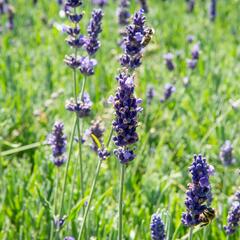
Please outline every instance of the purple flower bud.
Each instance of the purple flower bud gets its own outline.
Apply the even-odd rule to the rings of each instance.
[[[92,3],[99,6],[100,7],[104,7],[108,2],[108,0],[92,0]]]
[[[63,239],[65,240],[75,240],[75,238],[71,236],[68,236]]]
[[[72,98],[66,101],[65,108],[70,111],[72,112],[76,112],[80,118],[82,118],[88,116],[89,116],[91,110],[92,104],[92,103],[88,94],[88,93],[85,92],[82,100],[78,99],[77,98],[77,103],[76,103],[74,98]]]
[[[165,62],[166,66],[167,67],[169,71],[173,71],[175,68],[174,63],[172,62],[174,55],[172,53],[168,53],[164,55]]]
[[[139,1],[141,5],[141,9],[143,9],[145,13],[148,13],[148,9],[147,0],[139,0]]]
[[[159,100],[162,102],[164,102],[169,99],[176,90],[175,86],[172,86],[174,85],[168,83],[167,85],[166,83],[164,90],[165,88],[164,93],[164,97],[161,99]]]
[[[83,75],[89,76],[94,74],[94,68],[97,64],[97,61],[95,59],[91,59],[88,57],[79,57],[77,60],[77,61],[79,65],[79,69]]]
[[[165,240],[166,238],[164,227],[165,229],[165,227],[161,219],[161,218],[160,214],[156,214],[158,213],[152,215],[150,227],[151,231],[151,239],[154,240]]]
[[[213,21],[215,20],[216,16],[216,9],[217,5],[216,7],[217,3],[217,0],[211,0],[210,7],[209,5],[209,10],[210,20]]]
[[[105,160],[110,156],[110,154],[107,150],[107,149],[103,147],[104,148],[98,149],[98,155],[100,159]]]
[[[196,66],[198,61],[194,59],[187,59],[187,62],[188,68],[193,69],[195,69]]]
[[[149,87],[147,91],[147,103],[150,104],[151,104],[152,101],[155,95],[155,92],[153,87]]]
[[[192,55],[192,59],[197,60],[199,59],[199,55],[200,49],[199,48],[199,44],[195,44],[192,49],[192,53],[191,51]]]
[[[221,148],[220,151],[220,158],[224,165],[228,166],[229,165],[233,164],[235,161],[235,160],[232,155],[232,152],[233,148],[230,141],[228,139]]]
[[[67,145],[66,137],[63,132],[64,130],[64,124],[61,122],[59,121],[55,122],[55,123],[51,134],[48,135],[47,140],[48,145],[50,145],[52,150],[52,160],[55,165],[59,167],[66,161],[65,153],[66,151],[66,143]]]
[[[188,43],[192,43],[194,41],[195,37],[192,35],[188,35],[187,37],[187,41]]]
[[[72,7],[70,8],[75,8],[81,5],[82,5],[82,0],[66,0],[65,2],[65,6]]]
[[[135,156],[134,152],[132,151],[134,150],[130,150],[127,148],[123,149],[125,148],[117,148],[119,149],[115,149],[114,152],[115,156],[117,157],[121,164],[127,164],[133,160],[134,160]]]
[[[120,25],[127,26],[125,25],[129,24],[130,13],[129,12],[129,7],[130,3],[129,0],[120,0],[120,3],[118,11],[118,21]]]

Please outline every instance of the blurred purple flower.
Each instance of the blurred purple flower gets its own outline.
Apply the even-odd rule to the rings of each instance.
[[[171,85],[173,84],[167,83],[165,86],[164,92],[164,96],[161,100],[160,98],[160,101],[163,102],[169,99],[171,96],[176,90],[175,86]]]
[[[165,232],[164,227],[165,229],[164,223],[162,222],[160,214],[156,213],[152,215],[150,227],[151,231],[151,239],[154,240],[165,240],[166,238]]]
[[[228,139],[221,148],[220,151],[220,158],[224,165],[228,166],[229,165],[233,164],[235,161],[235,159],[234,159],[232,154],[233,148],[230,141]]]
[[[174,55],[172,53],[168,53],[164,55],[165,62],[166,66],[167,67],[169,71],[173,71],[175,68],[173,61],[172,62]]]

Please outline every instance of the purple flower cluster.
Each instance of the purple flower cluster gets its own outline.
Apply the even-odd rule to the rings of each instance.
[[[131,15],[130,16],[129,9],[130,4],[129,0],[120,0],[120,2],[118,12],[118,21],[120,25],[125,26],[128,24],[129,24],[129,19]]]
[[[187,3],[187,11],[189,12],[193,12],[194,10],[195,4],[195,0],[188,0]]]
[[[169,99],[176,90],[175,86],[169,83],[165,85],[164,92],[164,97],[159,100],[162,102],[164,102]]]
[[[132,70],[140,66],[141,65],[141,61],[143,49],[144,49],[151,39],[151,35],[153,34],[153,30],[145,26],[145,19],[144,12],[145,11],[141,10],[137,12],[136,12],[133,18],[133,24],[129,25],[126,29],[126,35],[123,40],[124,55],[120,58],[120,62],[122,66]]]
[[[139,1],[141,5],[141,9],[143,9],[145,13],[148,13],[148,7],[147,0],[139,0]]]
[[[194,70],[197,64],[199,59],[200,51],[199,44],[195,44],[192,49],[191,54],[192,55],[191,59],[187,59],[187,62],[188,68],[193,70],[193,68]]]
[[[152,101],[155,95],[155,91],[153,87],[148,87],[147,92],[147,103],[150,104],[151,104]]]
[[[175,68],[175,64],[174,66],[173,59],[174,55],[172,53],[168,53],[163,56],[165,61],[166,66],[169,71],[173,71]]]
[[[92,0],[92,3],[99,6],[100,7],[104,7],[106,4],[107,6],[108,0]]]
[[[234,159],[232,154],[233,148],[231,143],[228,139],[221,148],[220,151],[220,158],[224,165],[228,166],[229,165],[233,164],[235,161],[235,159]]]
[[[185,204],[188,211],[182,214],[182,223],[186,226],[190,227],[198,225],[202,222],[201,218],[201,214],[208,208],[211,203],[212,199],[211,190],[211,186],[209,180],[209,176],[214,173],[214,168],[210,165],[207,164],[206,159],[200,155],[194,155],[194,159],[192,164],[189,170],[192,176],[192,183],[188,184],[188,189],[186,193],[186,197]]]
[[[139,106],[140,102],[141,104],[141,99],[137,99],[134,95],[134,81],[133,76],[124,73],[120,73],[117,79],[119,86],[114,99],[114,105],[116,116],[116,118],[113,123],[113,127],[117,134],[113,139],[117,147],[124,147],[132,144],[138,141],[138,136],[136,132],[137,124],[137,113],[142,110]]]
[[[77,115],[81,118],[89,116],[91,110],[92,104],[92,103],[88,94],[88,93],[85,92],[83,95],[83,100],[77,99],[77,103],[74,98],[70,98],[70,99],[66,101],[65,108],[69,111],[77,113]]]
[[[52,160],[55,165],[59,167],[66,161],[65,153],[66,151],[66,137],[64,134],[64,125],[62,122],[59,121],[55,122],[52,133],[48,135],[47,142],[51,147],[52,151]]]
[[[95,54],[100,47],[100,42],[98,39],[99,34],[102,32],[101,24],[103,16],[103,13],[101,9],[97,9],[99,10],[94,10],[92,13],[92,17],[89,23],[87,31],[88,31],[88,36],[89,37],[85,38],[85,42],[84,47],[90,56]]]
[[[160,214],[156,214],[158,213],[152,215],[150,227],[151,231],[151,239],[154,240],[165,240],[166,238],[165,232],[164,227],[165,229],[164,223],[162,222]]]
[[[209,12],[210,20],[213,21],[215,20],[216,16],[216,10],[217,0],[211,0],[209,8]]]
[[[228,224],[224,228],[227,234],[227,235],[231,235],[235,233],[239,227],[240,225],[240,193],[238,190],[235,195],[235,201],[234,201],[230,210],[228,214],[228,218],[227,220]]]
[[[14,26],[14,21],[15,11],[14,7],[10,4],[9,4],[7,0],[0,0],[0,16],[5,14],[7,15],[7,19],[6,28],[10,30],[13,30]],[[1,33],[3,29],[2,28],[1,23],[0,25],[0,33]]]

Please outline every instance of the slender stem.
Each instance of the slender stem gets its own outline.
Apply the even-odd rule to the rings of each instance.
[[[85,211],[82,225],[77,239],[80,240],[81,240],[83,233],[83,232],[85,225],[88,214],[90,207],[93,197],[93,194],[94,192],[97,179],[101,167],[102,161],[103,160],[99,159],[95,175],[92,185],[90,194],[88,203],[87,204],[86,210]]]
[[[190,228],[189,236],[189,240],[192,240],[193,232],[193,227]]]
[[[57,197],[59,182],[59,169],[60,168],[56,167],[57,169],[56,180],[54,192],[55,192],[54,195],[53,211],[53,215],[56,216],[57,214]],[[54,218],[52,221],[51,227],[50,240],[52,240],[54,235]]]
[[[69,165],[71,157],[73,145],[74,135],[76,129],[77,121],[77,117],[74,123],[71,135],[70,144],[69,150],[68,157],[65,170],[64,176],[64,180],[62,194],[61,198],[60,211],[60,216],[58,217],[61,217],[63,212],[64,198],[64,194],[65,194],[67,178],[69,167]]]
[[[122,240],[122,234],[123,230],[122,232],[123,226],[122,222],[123,208],[123,200],[122,202],[123,196],[123,187],[124,179],[125,165],[123,164],[121,164],[120,169],[121,167],[120,180],[120,184],[119,201],[119,226],[118,231],[119,229],[118,236],[118,240]]]
[[[84,92],[86,84],[86,80],[87,78],[88,77],[84,76],[83,82],[80,94],[80,100],[83,100]]]
[[[109,146],[112,138],[113,132],[113,128],[111,128],[111,131],[106,145],[107,149]]]

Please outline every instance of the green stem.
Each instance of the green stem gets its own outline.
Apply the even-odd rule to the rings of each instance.
[[[59,217],[61,217],[63,212],[64,198],[64,194],[65,194],[67,178],[69,167],[69,165],[71,157],[73,145],[74,135],[76,129],[77,121],[78,118],[77,117],[74,123],[71,135],[70,144],[69,150],[68,157],[65,170],[64,176],[64,180],[62,193],[61,200],[60,209],[60,213]]]
[[[123,164],[121,164],[120,179],[120,184],[119,201],[119,219],[118,236],[118,240],[122,240],[122,233],[123,231],[122,232],[123,226],[122,222],[123,208],[123,200],[122,202],[123,194],[123,189],[124,179],[125,165]]]
[[[95,189],[97,178],[98,177],[102,162],[102,161],[103,160],[99,159],[95,175],[91,189],[91,190],[88,203],[85,211],[82,225],[77,239],[80,240],[81,240],[83,233],[83,232],[85,225],[88,214],[90,207],[93,197],[93,194]]]
[[[53,212],[53,217],[57,215],[57,197],[59,182],[59,169],[57,166],[57,172],[55,187],[54,191],[55,191],[54,195]],[[51,227],[50,240],[52,240],[54,235],[54,218],[52,221]]]
[[[192,240],[193,232],[193,227],[190,228],[189,236],[189,240]]]

